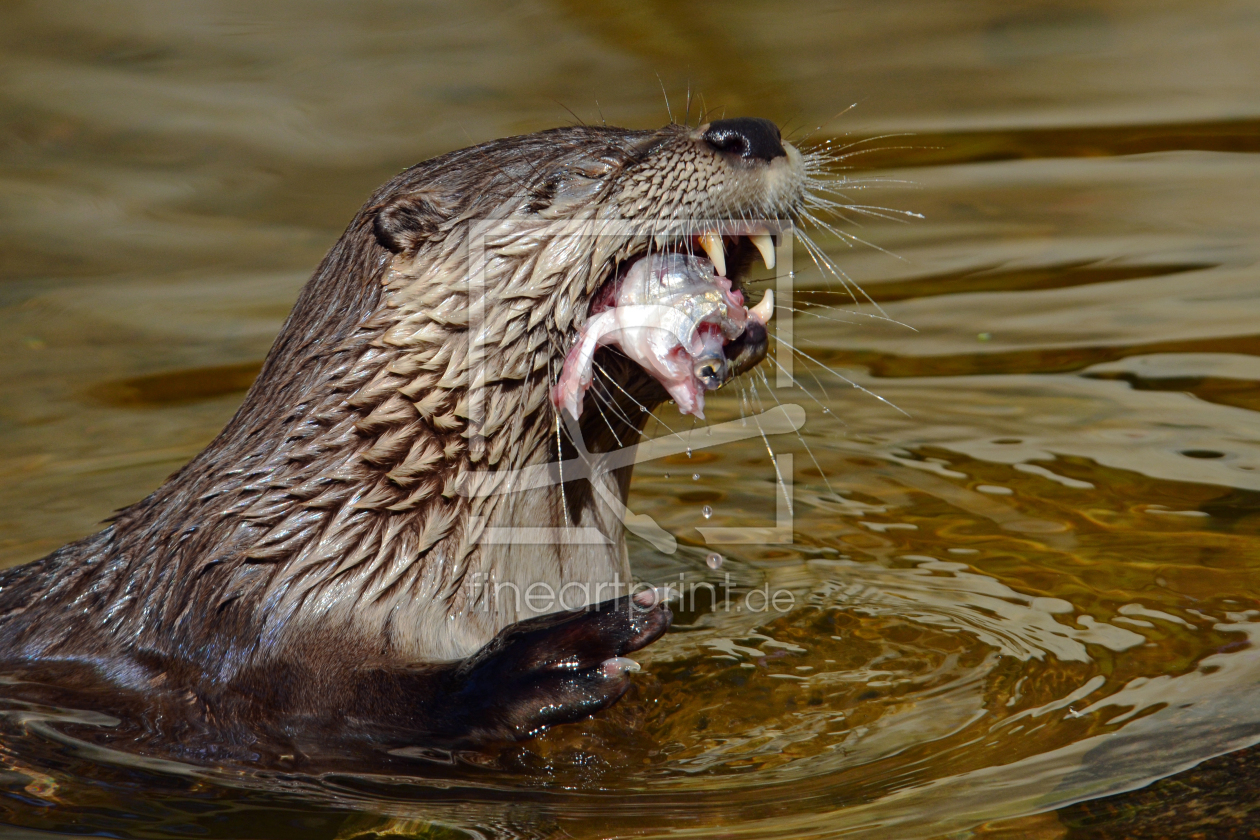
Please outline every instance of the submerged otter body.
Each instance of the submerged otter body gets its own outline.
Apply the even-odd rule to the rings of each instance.
[[[90,708],[143,712],[146,743],[182,743],[184,754],[224,756],[310,751],[312,743],[362,739],[378,745],[465,744],[526,737],[549,725],[580,719],[618,700],[636,665],[623,657],[663,634],[671,615],[649,592],[632,597],[622,524],[630,467],[565,476],[562,464],[635,441],[649,410],[674,394],[700,394],[756,364],[766,353],[765,312],[744,308],[738,276],[770,237],[748,220],[783,218],[800,208],[806,177],[801,157],[766,120],[739,119],[650,131],[580,126],[497,141],[435,158],[402,173],[373,194],[308,282],[239,411],[210,446],[150,496],[119,513],[107,528],[31,564],[0,573],[0,666],[16,692]],[[593,335],[637,261],[691,252],[709,255],[668,262],[696,275],[675,286],[692,297],[662,303],[665,318],[703,298],[714,303],[660,344],[630,333]],[[562,596],[541,612],[522,593],[539,583]],[[602,540],[532,538],[542,530],[598,532]],[[530,468],[550,470],[556,480],[515,483]],[[672,380],[636,364],[654,352]]]

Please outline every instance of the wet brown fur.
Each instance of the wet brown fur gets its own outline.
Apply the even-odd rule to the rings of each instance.
[[[651,641],[669,620],[662,608],[598,625],[617,642],[596,645],[591,623],[558,629],[554,619],[485,603],[487,581],[514,576],[564,582],[630,578],[618,516],[601,505],[587,480],[509,500],[504,494],[460,494],[460,474],[507,475],[507,469],[551,462],[574,451],[566,442],[557,454],[555,416],[546,391],[599,283],[643,241],[557,256],[547,235],[519,240],[519,222],[502,219],[486,238],[495,263],[485,295],[491,344],[479,369],[456,358],[468,352],[468,222],[504,214],[529,222],[604,217],[734,217],[774,212],[793,194],[753,196],[758,171],[704,147],[695,129],[671,126],[653,133],[583,126],[503,140],[437,157],[402,173],[373,194],[307,283],[239,411],[210,446],[147,498],[125,509],[103,530],[24,567],[0,573],[0,663],[38,689],[135,696],[170,729],[211,729],[220,742],[254,743],[260,730],[294,733],[297,721],[318,722],[311,730],[406,731],[441,735],[452,703],[473,684],[487,692],[493,664],[468,665],[491,639],[522,663],[547,660],[540,633],[577,640],[570,656],[584,667]],[[659,386],[615,352],[601,351],[600,362],[625,390],[607,389],[605,411],[585,413],[581,433],[593,452],[634,440],[649,408],[665,397]],[[533,547],[526,553],[488,551],[478,543],[477,527],[542,522],[595,526],[614,536],[610,548]],[[448,723],[452,739],[477,731],[516,738],[535,724],[498,709],[483,722]],[[466,384],[476,374],[486,381],[488,413],[471,436]],[[605,478],[624,502],[629,468]],[[503,628],[526,619],[514,637]]]

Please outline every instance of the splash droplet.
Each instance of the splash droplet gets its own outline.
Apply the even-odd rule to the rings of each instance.
[[[704,505],[702,509],[702,514],[706,520],[712,517],[713,511],[712,507],[708,505]]]
[[[689,445],[686,450],[687,457],[690,458],[692,457],[692,449]]]
[[[666,479],[668,479],[671,477],[669,473],[664,473],[663,477]]]
[[[693,473],[692,478],[693,481],[698,481],[700,478],[699,474],[695,473]]]
[[[724,559],[721,554],[714,552],[708,555],[706,559],[706,563],[709,568],[716,570],[722,566]]]

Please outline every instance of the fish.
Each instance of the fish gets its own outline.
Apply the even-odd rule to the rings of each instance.
[[[765,326],[773,314],[773,291],[768,289],[755,307],[746,307],[744,294],[706,258],[679,252],[664,252],[636,261],[603,295],[592,302],[591,313],[566,358],[553,393],[553,402],[575,419],[581,416],[585,394],[593,382],[596,350],[603,346],[615,347],[659,381],[682,414],[704,419],[704,393],[718,389],[731,377],[725,346],[743,334],[752,322]]]

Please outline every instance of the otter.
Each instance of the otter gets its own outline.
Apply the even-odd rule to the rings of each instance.
[[[670,398],[700,417],[703,394],[756,365],[766,355],[768,304],[744,309],[740,278],[759,253],[772,265],[774,232],[749,220],[788,218],[804,204],[810,162],[768,120],[737,118],[646,131],[580,125],[499,140],[442,155],[406,170],[373,193],[307,282],[239,410],[208,447],[147,498],[118,512],[103,530],[0,576],[0,666],[8,693],[144,719],[127,737],[137,750],[175,744],[186,758],[257,760],[347,747],[466,746],[523,739],[606,708],[625,694],[637,664],[626,657],[664,634],[672,615],[657,591],[633,591],[622,521],[631,467],[564,475],[564,464],[636,441],[651,410]],[[723,318],[694,320],[668,347],[608,328],[606,314],[672,271],[674,297],[656,307],[668,316],[713,300]],[[485,534],[540,527],[603,539],[497,540]],[[524,593],[534,584],[581,594],[578,602],[538,608]],[[528,468],[549,470],[555,481],[512,484]]]

